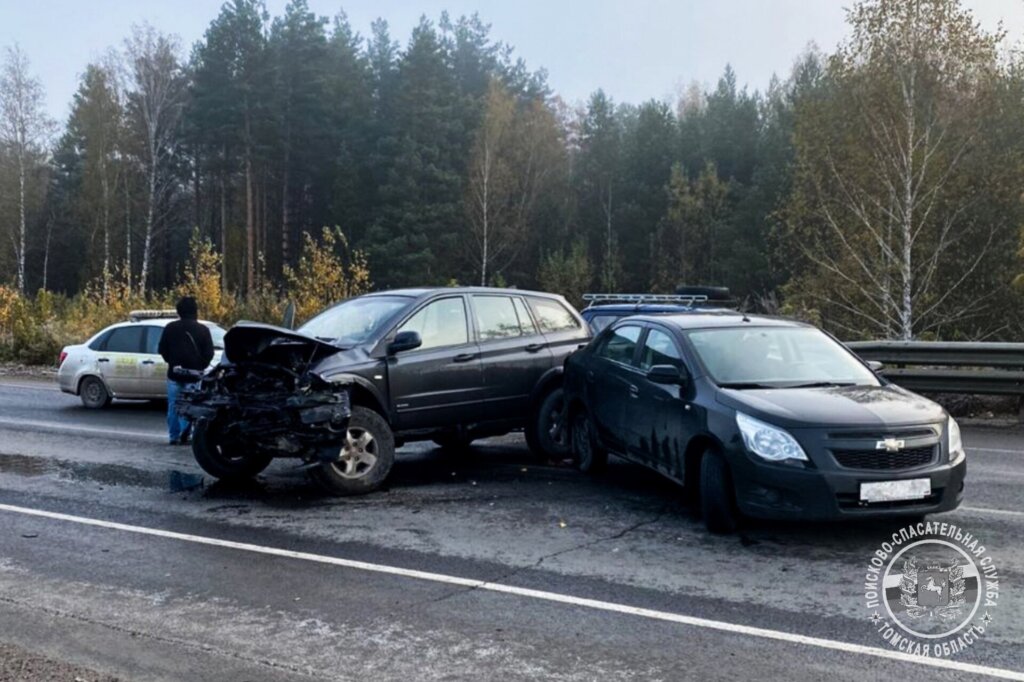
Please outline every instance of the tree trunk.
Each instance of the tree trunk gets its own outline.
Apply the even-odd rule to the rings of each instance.
[[[484,171],[482,181],[482,230],[483,234],[482,245],[481,274],[481,286],[487,286],[487,270],[489,251],[489,230],[490,226],[489,221],[489,190],[490,168],[490,149],[485,145],[484,159]]]
[[[148,176],[147,209],[142,264],[139,283],[141,295],[145,297],[150,266],[154,217],[155,213],[156,175],[155,163],[151,161]]]
[[[254,266],[255,234],[253,197],[252,168],[251,124],[248,113],[245,120],[245,135],[246,139],[245,156],[246,215],[246,235],[247,239],[246,262],[246,293],[252,292],[254,288],[254,280],[255,270]]]
[[[286,267],[290,266],[290,243],[291,239],[289,207],[289,171],[288,167],[289,155],[286,148],[284,163],[284,168],[282,184],[282,196],[281,200],[282,204],[281,209],[282,213],[281,246],[282,273]]]
[[[110,275],[110,251],[109,206],[109,182],[107,176],[107,171],[105,162],[101,162],[100,167],[101,178],[102,198],[103,203],[102,210],[102,223],[104,244],[103,263],[103,295],[105,299],[109,293]]]
[[[42,290],[47,290],[48,284],[48,265],[52,233],[53,218],[51,214],[50,218],[47,222],[47,229],[44,253],[42,276]]]
[[[128,290],[132,290],[133,282],[132,235],[131,218],[131,213],[130,190],[126,171],[124,184],[125,208],[125,224],[126,246],[125,278]]]
[[[912,340],[913,334],[912,286],[913,285],[912,252],[914,227],[913,223],[914,213],[914,170],[915,126],[914,103],[914,75],[911,71],[909,84],[905,95],[907,134],[903,175],[903,199],[904,205],[902,215],[902,247],[901,262],[902,296],[900,317],[902,340]]]
[[[26,242],[26,221],[25,198],[25,171],[24,154],[25,156],[24,144],[22,144],[18,154],[19,184],[19,248],[17,256],[18,261],[17,266],[18,270],[17,281],[19,292],[24,295],[26,291],[25,276]]]
[[[220,228],[221,246],[221,288],[225,289],[227,285],[227,247],[228,243],[227,236],[227,213],[225,172],[222,167],[220,174]],[[222,157],[226,164],[226,146],[222,148]]]

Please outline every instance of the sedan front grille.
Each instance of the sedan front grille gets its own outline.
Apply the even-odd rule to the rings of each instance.
[[[929,464],[934,458],[936,446],[932,445],[903,450],[898,452],[887,452],[883,450],[833,450],[833,455],[840,466],[851,469],[870,470],[894,470],[911,469]]]

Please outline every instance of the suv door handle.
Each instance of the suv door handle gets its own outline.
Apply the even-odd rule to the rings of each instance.
[[[593,383],[595,376],[594,372],[592,370],[588,370],[586,373],[586,379],[589,383]]]
[[[629,394],[631,398],[638,398],[639,394],[638,386],[630,384],[628,387]]]
[[[530,353],[535,353],[545,348],[546,344],[540,343],[533,343],[525,346],[525,350]]]
[[[473,353],[465,353],[454,356],[452,360],[457,363],[462,363],[467,362],[472,360],[477,356]]]
[[[105,363],[109,362],[109,358],[98,358],[97,362],[104,363]]]
[[[154,365],[156,361],[150,360],[144,360],[139,364],[146,365]]]

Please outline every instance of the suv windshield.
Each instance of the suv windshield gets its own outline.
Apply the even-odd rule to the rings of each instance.
[[[396,313],[410,304],[413,299],[405,296],[367,296],[349,300],[327,309],[301,326],[298,331],[314,337],[344,345],[353,345],[362,343],[374,337]]]
[[[818,329],[803,327],[745,327],[690,331],[688,337],[701,360],[714,381],[721,386],[737,388],[783,388],[838,385],[880,385],[877,377],[842,346]]]

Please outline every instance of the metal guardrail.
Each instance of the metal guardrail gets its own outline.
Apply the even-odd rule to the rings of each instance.
[[[880,374],[893,382],[910,390],[922,392],[1009,395],[1024,396],[1024,343],[945,342],[895,341],[848,342],[847,346],[865,360],[879,361],[885,365]]]

